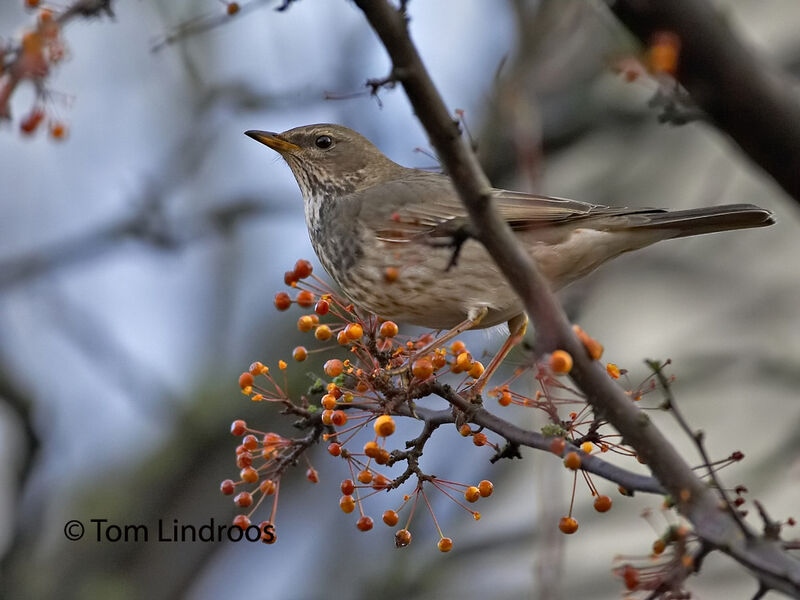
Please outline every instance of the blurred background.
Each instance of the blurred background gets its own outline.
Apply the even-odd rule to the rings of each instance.
[[[415,517],[414,543],[400,551],[378,515],[395,502],[379,497],[368,500],[377,526],[365,535],[338,509],[339,483],[348,472],[319,448],[311,457],[321,476],[316,487],[304,479],[304,465],[284,477],[278,516],[279,544],[68,542],[63,533],[65,521],[103,518],[118,524],[228,522],[237,511],[217,486],[237,473],[229,424],[235,417],[291,436],[291,425],[267,406],[254,406],[238,392],[237,375],[255,359],[273,365],[303,341],[293,318],[272,308],[272,295],[283,288],[282,275],[300,257],[315,260],[305,230],[301,197],[287,165],[241,133],[248,128],[280,130],[316,122],[337,122],[359,130],[398,163],[434,167],[427,141],[401,89],[364,95],[364,80],[388,74],[388,58],[356,7],[345,2],[302,0],[279,14],[273,2],[153,52],[153,46],[192,18],[226,12],[219,1],[115,2],[115,20],[73,21],[65,31],[70,56],[49,81],[49,109],[69,125],[68,139],[57,143],[41,132],[29,139],[18,133],[17,121],[33,102],[33,89],[22,86],[10,103],[17,120],[0,131],[0,592],[7,598],[217,598],[231,592],[290,599],[345,598],[619,598],[623,587],[611,572],[615,555],[645,555],[668,522],[656,497],[621,498],[612,483],[595,482],[615,500],[611,513],[595,516],[588,491],[579,485],[575,513],[580,532],[566,539],[556,528],[568,508],[571,479],[554,457],[523,450],[524,460],[490,465],[487,453],[447,429],[438,431],[424,457],[423,468],[453,481],[493,480],[494,497],[481,503],[479,524],[440,495],[433,500],[438,519],[456,548],[442,556],[429,515]],[[707,445],[715,458],[741,449],[748,459],[722,473],[730,487],[742,482],[780,520],[800,507],[800,301],[798,207],[716,130],[698,121],[679,127],[658,124],[659,108],[648,105],[658,88],[648,76],[629,83],[616,67],[637,49],[600,3],[571,0],[485,2],[435,1],[409,3],[412,36],[450,108],[461,108],[494,185],[604,204],[679,208],[751,201],[776,212],[777,226],[668,242],[617,260],[562,294],[571,317],[605,344],[607,358],[643,378],[645,358],[672,358],[677,400],[693,426],[707,431]],[[790,0],[741,0],[716,3],[751,48],[788,69],[800,69],[800,6]],[[701,598],[746,597],[756,592],[754,580],[724,556],[712,555],[692,587]],[[8,39],[34,20],[19,1],[0,3],[0,35]],[[667,415],[656,417],[693,464],[698,457]],[[313,362],[291,367],[293,391],[305,391]],[[468,334],[475,347],[497,348],[503,336],[497,331]],[[506,409],[508,417],[528,427],[542,426],[529,412]],[[410,422],[399,433],[409,440],[419,428]],[[638,515],[654,508],[656,529]]]

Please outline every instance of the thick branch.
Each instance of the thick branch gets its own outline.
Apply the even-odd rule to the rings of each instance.
[[[728,134],[751,159],[771,175],[795,200],[800,201],[800,100],[788,77],[758,57],[740,41],[728,25],[725,18],[706,0],[617,0],[608,3],[617,18],[645,44],[649,44],[657,31],[670,31],[680,38],[680,56],[676,77],[718,128]]]
[[[774,542],[748,539],[731,514],[721,509],[718,496],[700,480],[664,436],[609,377],[598,362],[591,359],[572,331],[566,316],[530,257],[516,241],[511,230],[493,209],[489,184],[474,155],[461,137],[457,124],[452,118],[428,74],[408,34],[404,15],[385,0],[354,0],[384,44],[415,111],[467,208],[478,236],[524,303],[527,312],[534,322],[540,341],[546,350],[561,348],[569,352],[574,360],[572,376],[597,414],[611,423],[646,462],[656,477],[672,495],[681,511],[694,525],[696,533],[704,540],[729,554],[752,571],[765,584],[800,598],[800,562],[788,555]]]

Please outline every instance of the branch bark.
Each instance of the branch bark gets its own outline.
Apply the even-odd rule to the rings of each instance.
[[[412,105],[467,209],[477,235],[524,303],[528,315],[533,319],[539,340],[545,350],[564,349],[573,356],[574,366],[571,375],[597,414],[611,423],[646,462],[655,476],[671,494],[679,509],[692,523],[697,534],[708,543],[730,555],[749,569],[766,586],[800,598],[800,562],[789,555],[774,541],[766,540],[741,527],[721,503],[719,497],[696,475],[666,438],[608,376],[598,361],[591,360],[583,346],[575,336],[563,311],[530,257],[517,242],[511,230],[494,209],[491,194],[491,186],[434,85],[408,33],[405,15],[386,0],[354,0],[386,48],[393,64],[393,72],[404,88]]]

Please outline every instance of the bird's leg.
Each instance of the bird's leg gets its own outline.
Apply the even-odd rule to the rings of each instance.
[[[481,375],[470,388],[469,393],[472,396],[480,395],[485,386],[487,385],[491,377],[514,346],[521,342],[527,329],[528,317],[523,313],[514,317],[508,321],[509,331],[509,336]]]

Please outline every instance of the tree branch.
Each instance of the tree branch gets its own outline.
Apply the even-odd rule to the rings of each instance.
[[[573,356],[574,364],[571,376],[599,416],[609,421],[647,464],[656,477],[672,495],[678,508],[692,523],[698,536],[715,547],[727,553],[749,569],[764,584],[800,598],[800,562],[786,553],[775,541],[746,537],[729,512],[721,510],[718,496],[701,481],[664,436],[609,377],[598,361],[591,360],[586,350],[575,336],[563,311],[530,257],[517,242],[511,230],[493,208],[490,185],[430,78],[409,36],[405,16],[386,0],[355,0],[386,48],[417,116],[421,121],[468,211],[477,235],[524,303],[526,311],[533,320],[544,350],[564,349]]]
[[[680,40],[680,55],[676,77],[718,128],[729,135],[750,158],[774,178],[796,201],[800,202],[800,103],[786,75],[759,58],[741,42],[727,24],[725,18],[705,0],[609,0],[610,9],[623,24],[646,45],[651,42],[654,34],[660,31],[673,32]]]

